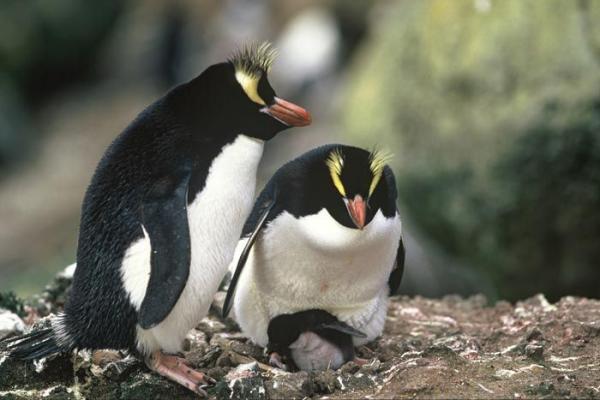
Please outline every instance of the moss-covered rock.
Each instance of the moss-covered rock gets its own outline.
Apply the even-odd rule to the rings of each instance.
[[[0,309],[5,309],[10,311],[22,317],[26,315],[24,308],[23,300],[18,297],[14,292],[10,291],[8,292],[0,292]]]
[[[494,276],[501,298],[517,299],[543,290],[552,299],[572,292],[596,296],[599,290],[591,284],[599,279],[597,244],[600,240],[597,205],[599,141],[600,31],[594,22],[600,17],[600,3],[589,1],[574,2],[522,0],[484,1],[433,1],[392,3],[387,13],[359,53],[350,75],[350,88],[344,110],[345,132],[353,141],[367,145],[379,144],[392,149],[401,200],[409,220],[450,254]],[[563,276],[566,284],[557,283]]]

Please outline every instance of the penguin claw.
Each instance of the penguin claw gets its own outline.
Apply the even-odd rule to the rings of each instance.
[[[208,397],[208,393],[202,388],[198,386],[195,391],[199,394],[204,397]]]

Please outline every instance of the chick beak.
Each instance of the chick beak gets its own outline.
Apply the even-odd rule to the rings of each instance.
[[[299,127],[309,125],[312,121],[310,113],[302,107],[274,96],[274,102],[269,106],[263,107],[260,111],[265,113],[285,124],[291,126]]]
[[[362,230],[365,224],[366,218],[366,203],[363,199],[361,195],[357,194],[352,200],[348,199],[345,199],[346,206],[349,214],[352,220],[357,227]]]

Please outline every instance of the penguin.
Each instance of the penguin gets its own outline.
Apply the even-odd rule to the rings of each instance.
[[[5,345],[13,358],[29,360],[78,349],[128,349],[143,358],[150,369],[200,394],[206,394],[200,387],[214,380],[188,366],[183,358],[178,357],[185,336],[206,314],[234,253],[236,243],[253,205],[257,167],[262,156],[264,143],[286,128],[311,124],[310,114],[303,108],[277,97],[266,76],[275,57],[275,50],[266,43],[241,48],[227,61],[210,66],[195,78],[174,88],[143,111],[109,146],[97,167],[83,201],[74,280],[64,311],[52,320],[51,327],[12,339]]]
[[[397,193],[394,175],[387,163],[388,157],[382,151],[370,151],[346,145],[334,144],[314,149],[287,163],[275,173],[259,196],[245,225],[230,268],[232,275],[223,308],[224,317],[233,309],[233,316],[244,334],[257,344],[268,349],[271,364],[282,368],[281,352],[291,355],[292,361],[301,369],[337,368],[354,357],[353,347],[373,340],[382,333],[388,304],[388,297],[397,293],[404,269],[405,248],[402,239],[401,219],[396,205]],[[335,317],[335,321],[329,319],[323,312]]]
[[[270,356],[269,363],[284,370],[300,369],[309,371],[329,369],[332,365],[337,366],[351,360],[356,360],[352,337],[365,338],[365,334],[344,323],[328,312],[318,309],[311,309],[289,314],[281,314],[270,320],[267,330],[268,337],[267,352]]]

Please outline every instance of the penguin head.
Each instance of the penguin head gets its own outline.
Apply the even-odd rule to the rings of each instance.
[[[213,134],[234,135],[241,134],[263,140],[269,140],[279,132],[293,126],[305,126],[311,124],[311,116],[305,109],[278,97],[268,81],[268,73],[275,56],[275,50],[267,43],[259,45],[251,45],[238,50],[228,61],[211,66],[195,79],[173,90],[170,96],[180,117],[194,127]]]
[[[384,176],[386,164],[391,155],[375,150],[370,152],[359,148],[348,146],[335,146],[326,155],[324,169],[327,175],[327,187],[323,192],[325,197],[326,207],[330,214],[336,221],[344,226],[361,230],[370,223],[380,209],[387,215],[392,207],[395,213],[395,184],[391,179],[394,187],[390,187],[390,182]]]
[[[292,126],[305,126],[311,124],[311,116],[304,108],[277,97],[268,80],[268,73],[277,53],[268,42],[263,44],[246,47],[236,52],[229,62],[233,68],[235,80],[238,85],[238,97],[240,110],[245,110],[240,116],[248,130],[247,134],[264,139],[269,139],[279,132]],[[240,87],[243,93],[239,95]]]

